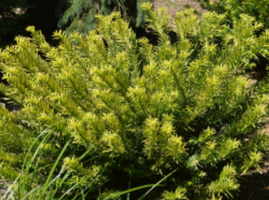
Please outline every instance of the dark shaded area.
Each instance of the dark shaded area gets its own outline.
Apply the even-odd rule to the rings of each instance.
[[[136,28],[137,27],[132,27],[132,28],[134,31],[136,35],[136,38],[140,38],[144,37],[148,38],[150,44],[154,45],[155,47],[158,43],[158,36],[155,34],[154,34],[153,30],[145,30],[145,29],[140,27]]]
[[[240,187],[240,191],[239,196],[234,198],[234,199],[241,200],[265,200],[269,199],[269,173],[267,172],[260,174],[260,173],[256,171],[246,176],[243,176],[241,181],[240,182],[241,186]],[[268,167],[267,165],[266,169]]]
[[[269,63],[269,60],[266,58],[260,55],[258,55],[258,59],[256,60],[253,59],[249,62],[252,62],[256,64],[256,67],[250,70],[247,70],[247,71],[250,75],[252,79],[257,79],[255,80],[260,81],[268,75],[268,70],[266,69]]]
[[[65,4],[66,0],[1,0],[0,3],[0,47],[4,47],[14,43],[14,39],[17,35],[30,36],[25,30],[27,26],[34,26],[43,33],[48,41],[51,42],[52,34],[54,31],[58,29],[57,24],[64,12],[67,8]]]
[[[0,48],[4,48],[5,46],[10,44],[12,43],[15,36],[21,34],[24,30],[23,23],[28,19],[28,15],[24,13],[25,9],[27,9],[28,5],[26,1],[24,0],[1,0],[0,3]]]
[[[62,4],[62,0],[27,0],[29,7],[26,12],[26,13],[29,17],[29,18],[25,24],[25,28],[30,25],[31,25],[35,26],[37,30],[41,30],[45,37],[48,42],[52,43],[52,35],[54,31],[58,29],[57,24],[63,13],[66,8],[64,4]],[[25,32],[26,36],[28,33]]]
[[[29,26],[35,26],[37,30],[41,30],[45,37],[48,42],[52,45],[56,45],[57,41],[53,40],[52,37],[53,32],[58,29],[57,25],[59,20],[63,14],[67,6],[64,4],[65,0],[0,0],[0,16],[3,15],[2,19],[0,19],[0,48],[3,48],[7,45],[15,44],[14,38],[18,35],[26,36],[30,36],[30,34],[24,30]],[[8,100],[2,99],[6,97],[6,96],[0,93],[0,102],[6,104],[6,106],[9,110],[13,110],[12,106]],[[14,8],[21,8],[25,11],[19,15],[14,12]],[[0,79],[1,83],[7,84],[7,82],[1,78],[3,78],[3,75],[0,71]]]
[[[41,30],[44,35],[49,43],[53,43],[52,36],[53,32],[58,29],[57,25],[59,20],[62,16],[65,10],[67,9],[66,0],[1,0],[0,3],[0,47],[4,48],[6,45],[15,44],[14,39],[17,35],[28,36],[30,34],[24,30],[29,26],[35,26],[37,30]],[[19,8],[23,11],[20,13],[14,11],[15,8]]]
[[[137,40],[139,38],[146,37],[149,41],[149,43],[155,46],[159,45],[158,44],[158,37],[154,31],[155,30],[150,29],[146,29],[141,27],[132,27],[132,28],[134,31],[136,35]],[[169,31],[168,35],[169,35],[171,42],[171,44],[173,44],[178,41],[177,35],[176,32],[172,31]]]
[[[240,178],[239,182],[240,186],[239,190],[236,195],[235,193],[233,196],[235,200],[268,200],[269,198],[269,163],[266,163],[261,165],[261,173],[256,170],[253,170],[242,176]],[[225,197],[223,200],[228,200],[230,199]],[[269,158],[265,159],[268,160],[268,159]]]

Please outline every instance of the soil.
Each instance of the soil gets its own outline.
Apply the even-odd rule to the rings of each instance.
[[[154,9],[157,9],[161,7],[165,7],[168,9],[168,13],[172,15],[172,16],[176,16],[176,13],[180,10],[184,9],[186,7],[191,7],[195,9],[198,13],[202,14],[206,12],[206,10],[201,7],[199,2],[196,0],[154,0]]]
[[[240,188],[239,196],[238,196],[233,199],[240,200],[268,200],[269,198],[269,175],[268,171],[269,167],[266,162],[266,165],[262,166],[262,174],[255,170],[250,174],[251,173],[246,174],[248,175],[242,176],[242,180],[240,182],[241,185]]]

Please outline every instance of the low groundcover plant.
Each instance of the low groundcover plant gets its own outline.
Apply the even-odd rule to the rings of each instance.
[[[260,169],[259,165],[268,147],[268,139],[264,132],[256,130],[265,122],[268,111],[268,77],[257,83],[253,84],[246,74],[246,70],[255,67],[255,60],[260,56],[267,57],[269,37],[268,30],[258,36],[254,34],[263,26],[247,15],[241,15],[239,20],[234,21],[232,28],[224,23],[226,17],[212,12],[205,13],[202,19],[198,18],[191,9],[179,12],[173,22],[174,30],[177,35],[177,41],[172,43],[168,33],[171,27],[172,19],[163,8],[153,12],[151,4],[143,4],[142,8],[147,12],[149,25],[158,36],[158,45],[153,47],[145,37],[138,40],[126,21],[122,20],[119,12],[108,16],[97,15],[98,27],[84,38],[76,32],[68,36],[65,32],[59,31],[54,33],[54,38],[59,40],[59,45],[55,47],[49,45],[42,34],[29,26],[27,30],[32,33],[32,38],[16,37],[17,45],[8,47],[0,52],[0,66],[9,85],[1,84],[0,89],[12,102],[21,106],[19,112],[11,112],[0,106],[0,157],[1,177],[13,180],[17,177],[24,157],[29,163],[39,163],[27,169],[30,173],[34,171],[37,185],[42,185],[47,180],[57,179],[54,184],[59,194],[62,189],[65,193],[73,185],[79,182],[80,188],[87,188],[86,199],[163,199],[171,200],[182,199],[221,199],[223,195],[233,199],[239,187],[238,178],[252,168]],[[154,184],[150,190],[141,188],[132,193],[130,188]],[[49,130],[50,136],[47,140],[46,133],[36,139],[43,130]],[[75,197],[76,191],[67,196]],[[41,153],[35,155],[37,148]],[[56,191],[51,187],[50,192]],[[52,198],[57,199],[57,194]]]

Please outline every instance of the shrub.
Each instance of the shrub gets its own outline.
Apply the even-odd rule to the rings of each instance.
[[[256,131],[265,120],[268,113],[268,78],[254,84],[247,77],[244,70],[255,67],[251,60],[258,55],[268,56],[268,45],[269,35],[267,31],[258,37],[253,34],[263,26],[247,15],[241,15],[239,20],[235,21],[233,29],[223,23],[225,16],[209,12],[200,20],[191,9],[180,12],[174,20],[174,29],[179,40],[172,45],[168,35],[171,19],[163,8],[153,13],[151,4],[143,4],[143,9],[148,12],[149,26],[155,30],[159,41],[157,46],[151,46],[146,38],[136,39],[135,34],[117,12],[105,17],[98,15],[98,27],[84,38],[76,32],[68,36],[65,32],[59,31],[54,33],[54,38],[60,40],[59,46],[51,47],[40,32],[31,27],[26,29],[32,33],[32,38],[16,37],[17,45],[8,47],[0,53],[1,68],[5,73],[4,77],[10,85],[2,84],[0,88],[13,102],[21,106],[21,111],[12,112],[0,107],[1,152],[0,156],[2,177],[13,178],[21,165],[21,158],[29,158],[26,154],[32,143],[36,141],[30,149],[41,148],[43,153],[39,156],[40,175],[45,181],[50,173],[45,167],[53,165],[64,148],[62,164],[69,173],[69,178],[59,177],[65,180],[61,187],[68,188],[79,180],[82,188],[91,184],[87,198],[93,199],[108,198],[117,192],[147,184],[157,184],[144,195],[145,191],[140,190],[133,194],[128,194],[128,198],[137,199],[141,196],[145,199],[221,199],[222,195],[231,196],[239,189],[238,178],[252,168],[258,168],[264,153],[268,147],[268,137],[261,131]],[[44,129],[50,129],[51,140],[35,139]],[[56,167],[54,176],[59,173],[61,167]],[[73,141],[67,146],[69,140]]]
[[[112,13],[112,12],[116,10],[120,11],[125,19],[128,20],[130,24],[134,27],[144,27],[145,23],[145,13],[141,9],[141,4],[144,2],[153,2],[153,0],[134,0],[130,1],[126,0],[108,0],[110,1],[103,0],[99,1],[93,0],[74,0],[70,2],[70,6],[65,12],[61,19],[59,21],[58,26],[61,28],[68,26],[66,30],[68,33],[76,31],[86,35],[88,34],[88,31],[93,30],[96,24],[95,14],[99,14],[108,15]]]
[[[268,16],[269,18],[269,2],[266,0],[240,0],[242,1],[234,0],[221,0],[214,2],[215,1],[205,0],[199,0],[202,4],[204,6],[208,9],[212,11],[215,11],[219,13],[226,13],[228,19],[232,20],[231,19],[233,18],[238,19],[240,18],[240,14],[246,14],[252,16],[258,21],[263,23],[265,27],[269,27]]]

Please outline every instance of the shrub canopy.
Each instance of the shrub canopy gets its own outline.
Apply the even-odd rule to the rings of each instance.
[[[249,15],[253,17],[258,21],[263,23],[266,28],[268,28],[269,26],[268,20],[269,14],[269,2],[266,0],[221,0],[217,1],[207,0],[199,0],[206,9],[208,9],[212,11],[215,11],[222,14],[225,13],[226,15],[227,21],[231,21],[231,19],[236,20],[234,19],[239,19],[241,14],[245,14]]]
[[[224,24],[225,16],[208,11],[200,20],[191,9],[180,12],[174,20],[174,27],[178,40],[172,44],[168,33],[170,28],[171,18],[163,8],[153,13],[151,4],[143,4],[143,8],[148,14],[149,26],[158,34],[158,46],[152,46],[145,37],[137,40],[133,31],[117,12],[105,17],[98,14],[98,27],[84,38],[76,32],[68,36],[65,32],[59,31],[54,33],[54,38],[61,42],[57,47],[50,46],[40,32],[31,27],[26,29],[32,33],[32,38],[16,37],[17,45],[8,47],[0,53],[0,66],[9,85],[1,84],[0,89],[15,103],[21,106],[21,111],[11,112],[0,106],[0,144],[1,176],[12,178],[16,177],[16,173],[13,169],[20,166],[21,160],[37,136],[46,128],[52,130],[51,140],[40,147],[43,151],[39,161],[40,167],[54,163],[66,142],[72,139],[72,145],[68,146],[62,163],[72,174],[71,178],[65,180],[65,185],[69,186],[86,177],[82,186],[86,186],[91,183],[89,197],[96,200],[100,192],[104,196],[133,187],[154,183],[164,178],[162,187],[155,188],[144,199],[195,199],[217,199],[224,195],[230,196],[239,188],[238,177],[252,167],[259,169],[259,164],[262,159],[262,153],[268,148],[268,139],[264,132],[252,132],[265,120],[268,113],[268,83],[267,78],[255,84],[246,76],[245,70],[253,68],[258,55],[268,56],[268,45],[269,35],[267,31],[258,37],[253,34],[263,26],[247,15],[241,15],[240,20],[234,21],[233,28]],[[145,191],[132,194],[132,199],[138,199]],[[86,157],[80,159],[86,151]]]

